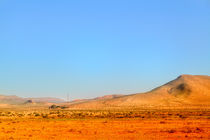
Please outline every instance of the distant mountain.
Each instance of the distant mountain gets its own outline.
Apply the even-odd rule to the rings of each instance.
[[[116,107],[129,107],[152,106],[175,106],[194,105],[198,106],[202,105],[206,106],[206,105],[210,106],[210,76],[192,75],[182,75],[178,77],[178,78],[148,92],[144,93],[140,93],[128,95],[120,95],[116,94],[112,95],[107,95],[91,99],[84,99],[67,102],[61,99],[48,97],[42,98],[23,98],[15,96],[10,96],[0,95],[0,106],[4,106],[8,104],[31,104],[42,103],[46,104],[50,103],[50,104],[54,103],[69,106],[69,108],[93,108]]]
[[[130,95],[122,96],[115,98],[100,100],[93,100],[85,102],[70,105],[71,108],[86,108],[107,107],[132,106],[136,107],[141,106],[147,105],[148,106],[170,106],[191,105],[210,105],[210,76],[190,75],[181,75],[176,79],[164,85],[154,89],[151,91],[144,93],[139,93]]]
[[[14,95],[8,96],[4,95],[0,95],[0,104],[20,104],[25,102],[26,100],[25,99]]]
[[[112,99],[124,96],[125,95],[119,94],[115,94],[111,95],[106,95],[94,98],[90,99],[77,99],[70,102],[63,103],[66,105],[73,105],[87,103],[98,101],[104,101],[108,99]]]
[[[114,94],[112,95],[107,95],[99,97],[93,98],[96,100],[110,99],[114,99],[115,98],[125,96],[121,94]]]
[[[38,103],[42,102],[45,103],[43,102],[48,103],[60,103],[65,102],[64,100],[57,98],[48,97],[38,98],[22,98],[14,95],[8,96],[10,95],[0,95],[0,104],[13,104],[13,105],[26,103],[27,102],[31,100],[34,103]]]
[[[40,98],[25,98],[28,100],[32,100],[34,102],[41,102],[54,103],[62,103],[66,101],[64,100],[59,98],[47,97],[44,97]]]

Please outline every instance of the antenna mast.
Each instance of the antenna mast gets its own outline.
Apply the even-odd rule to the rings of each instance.
[[[69,93],[67,93],[67,102],[70,102],[69,97]]]

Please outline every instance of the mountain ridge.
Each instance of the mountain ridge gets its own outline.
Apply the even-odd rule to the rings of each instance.
[[[210,103],[210,76],[200,75],[188,75],[184,74],[169,82],[150,91],[143,93],[139,93],[127,95],[119,97],[112,99],[108,99],[101,101],[98,100],[94,101],[89,101],[82,103],[74,104],[70,105],[70,108],[86,108],[103,107],[107,107],[140,106],[145,106],[143,105],[152,106],[177,106],[189,104],[190,105],[209,105]]]
[[[25,98],[19,97],[15,95],[2,95],[1,93],[0,98],[0,104],[10,104],[15,105],[22,104],[28,101],[28,100],[32,100],[35,103],[46,103],[44,102],[49,103],[61,103],[66,102],[62,99],[52,97],[48,97],[32,98]]]
[[[189,75],[183,74],[185,75],[181,75],[175,79],[164,84],[147,92],[142,93],[138,93],[127,95],[118,94],[106,95],[98,97],[91,99],[87,99],[75,100],[70,102],[66,102],[62,99],[49,97],[39,98],[23,98],[13,95],[0,95],[0,104],[3,105],[9,104],[16,105],[28,103],[27,104],[34,103],[32,104],[40,103],[49,104],[47,103],[59,104],[67,106],[70,108],[95,108],[118,107],[128,107],[151,106],[171,106],[194,105],[210,105],[210,76],[200,75]]]

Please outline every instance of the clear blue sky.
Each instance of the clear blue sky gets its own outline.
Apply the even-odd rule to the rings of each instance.
[[[210,0],[71,0],[20,0],[16,1],[8,0],[0,0],[0,94],[4,94],[8,95],[13,94],[23,97],[43,97],[48,96],[66,98],[66,93],[70,94],[71,99],[82,98],[89,98],[109,94],[124,94],[148,91],[173,79],[182,74],[187,74],[210,75]]]

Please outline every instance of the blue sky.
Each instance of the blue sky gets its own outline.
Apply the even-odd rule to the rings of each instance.
[[[69,92],[71,99],[82,98],[90,98],[110,94],[125,94],[148,91],[169,81],[182,74],[210,75],[210,0],[204,0],[99,0],[78,0],[74,1],[64,0],[20,0],[16,1],[8,0],[0,0],[0,94],[4,94],[9,95],[14,94],[23,97],[45,97],[47,96],[65,98]]]

